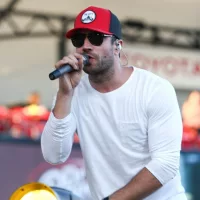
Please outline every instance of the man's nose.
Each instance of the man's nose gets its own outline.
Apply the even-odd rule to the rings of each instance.
[[[88,50],[92,50],[92,44],[90,42],[87,37],[86,37],[84,41],[84,43],[82,47],[85,51],[87,49]]]

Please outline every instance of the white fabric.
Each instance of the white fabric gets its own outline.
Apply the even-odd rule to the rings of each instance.
[[[85,161],[87,177],[92,195],[94,200],[100,200],[116,191],[128,183],[139,171],[145,167],[164,185],[144,200],[167,200],[179,194],[179,200],[185,200],[184,190],[181,184],[179,172],[179,162],[182,133],[182,122],[175,92],[171,84],[167,81],[157,76],[150,72],[134,67],[134,71],[128,80],[119,88],[111,92],[105,93],[100,93],[92,88],[88,80],[88,76],[85,74],[80,83],[76,88],[73,99],[71,113],[63,119],[56,119],[52,112],[43,132],[41,140],[41,146],[43,155],[47,162],[55,164],[65,162],[71,151],[73,139],[73,134],[77,130],[83,155]]]

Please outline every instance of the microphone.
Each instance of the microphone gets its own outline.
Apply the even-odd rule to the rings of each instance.
[[[67,73],[71,73],[69,72],[76,71],[70,66],[72,65],[67,64],[65,65],[64,65],[50,73],[49,76],[50,80],[54,80],[58,78],[64,74]],[[88,55],[83,55],[83,65],[87,65],[89,63],[89,59]]]

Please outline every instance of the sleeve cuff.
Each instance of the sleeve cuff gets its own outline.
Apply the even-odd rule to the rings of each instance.
[[[171,178],[173,178],[171,173],[166,173],[168,172],[164,169],[163,168],[161,162],[158,160],[153,160],[151,161],[145,166],[152,174],[153,175],[157,178],[155,179],[159,179],[157,180],[163,185],[168,182]]]
[[[52,111],[49,116],[50,120],[53,122],[57,124],[67,123],[70,119],[71,117],[71,113],[65,117],[61,119],[56,118],[53,113]]]

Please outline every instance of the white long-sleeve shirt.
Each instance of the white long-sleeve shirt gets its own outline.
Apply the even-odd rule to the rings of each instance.
[[[70,154],[72,146],[74,132],[77,131],[79,138],[86,169],[86,173],[93,200],[101,200],[124,186],[140,171],[145,167],[160,181],[163,186],[144,200],[186,200],[184,190],[181,184],[179,170],[179,162],[182,134],[182,123],[181,116],[175,92],[171,84],[167,81],[150,72],[134,67],[134,71],[128,80],[119,88],[113,91],[106,93],[101,93],[92,88],[89,82],[87,75],[84,75],[81,81],[75,90],[72,102],[71,114],[62,119],[56,119],[52,112],[41,136],[41,146],[43,155],[47,162],[54,164],[65,162]]]

